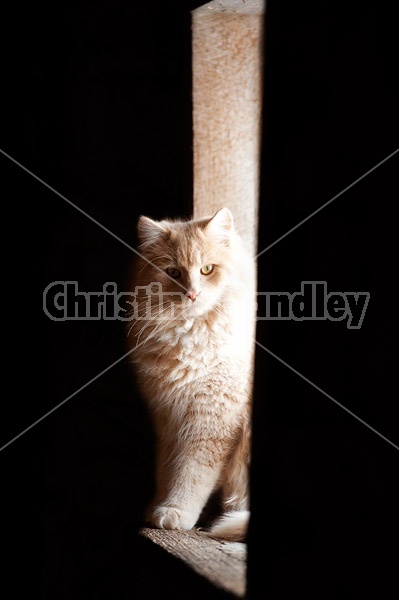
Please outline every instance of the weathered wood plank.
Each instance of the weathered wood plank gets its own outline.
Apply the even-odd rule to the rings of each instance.
[[[235,542],[219,541],[211,538],[204,533],[197,529],[185,532],[181,531],[161,530],[149,528],[141,528],[140,534],[149,539],[177,558],[183,561],[199,574],[205,577],[215,585],[239,597],[244,597],[246,588],[246,544]]]
[[[198,218],[215,212],[223,206],[230,208],[235,218],[236,227],[248,249],[256,255],[260,157],[261,113],[262,108],[263,14],[265,3],[260,0],[218,0],[207,3],[192,12],[193,115],[194,203],[194,216]]]

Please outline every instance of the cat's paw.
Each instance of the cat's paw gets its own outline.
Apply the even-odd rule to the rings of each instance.
[[[170,506],[162,505],[157,505],[149,516],[150,523],[155,527],[163,529],[167,529],[188,530],[193,528],[197,520],[198,515]]]

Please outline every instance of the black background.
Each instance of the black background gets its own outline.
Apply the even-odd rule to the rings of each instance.
[[[3,74],[2,149],[126,242],[135,247],[135,223],[140,213],[162,216],[190,216],[192,184],[190,13],[195,2],[153,2],[142,4],[103,1],[22,7],[2,23],[8,35]],[[2,452],[3,526],[10,532],[6,545],[14,598],[24,590],[44,599],[152,597],[192,597],[212,590],[136,537],[142,510],[152,493],[152,436],[126,360],[109,370]],[[296,593],[316,598],[356,597],[370,591],[387,598],[393,590],[393,547],[396,542],[397,450],[261,348],[257,350],[252,487],[253,512],[249,543],[249,588],[252,597],[286,598]],[[265,98],[259,245],[262,250],[398,148],[398,94],[394,20],[386,3],[320,3],[305,6],[269,0],[266,23]],[[330,291],[368,291],[372,295],[361,330],[348,330],[345,322],[273,322],[259,324],[257,338],[264,346],[397,445],[395,341],[396,337],[396,207],[398,195],[396,155],[259,258],[259,290],[299,292],[303,280],[326,280]],[[129,249],[2,155],[3,273],[6,278],[3,342],[9,366],[5,369],[1,420],[4,444],[99,374],[126,352],[124,326],[117,322],[51,322],[42,312],[42,291],[53,280],[77,280],[82,291],[100,291],[105,281],[115,281],[122,290],[131,258]]]

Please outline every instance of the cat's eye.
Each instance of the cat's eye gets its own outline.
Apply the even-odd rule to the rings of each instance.
[[[214,267],[214,265],[210,264],[206,265],[204,265],[200,270],[203,275],[207,275],[211,273],[213,271]]]
[[[175,279],[178,279],[181,275],[181,271],[178,269],[174,267],[169,267],[166,269],[166,273],[171,277]]]

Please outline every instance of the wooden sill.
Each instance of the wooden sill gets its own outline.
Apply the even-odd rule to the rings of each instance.
[[[214,585],[241,598],[245,597],[246,585],[246,563],[247,549],[245,543],[220,541],[210,538],[203,532],[197,529],[189,531],[177,531],[142,528],[140,534],[153,542],[177,558],[183,561],[198,574],[206,578]]]

